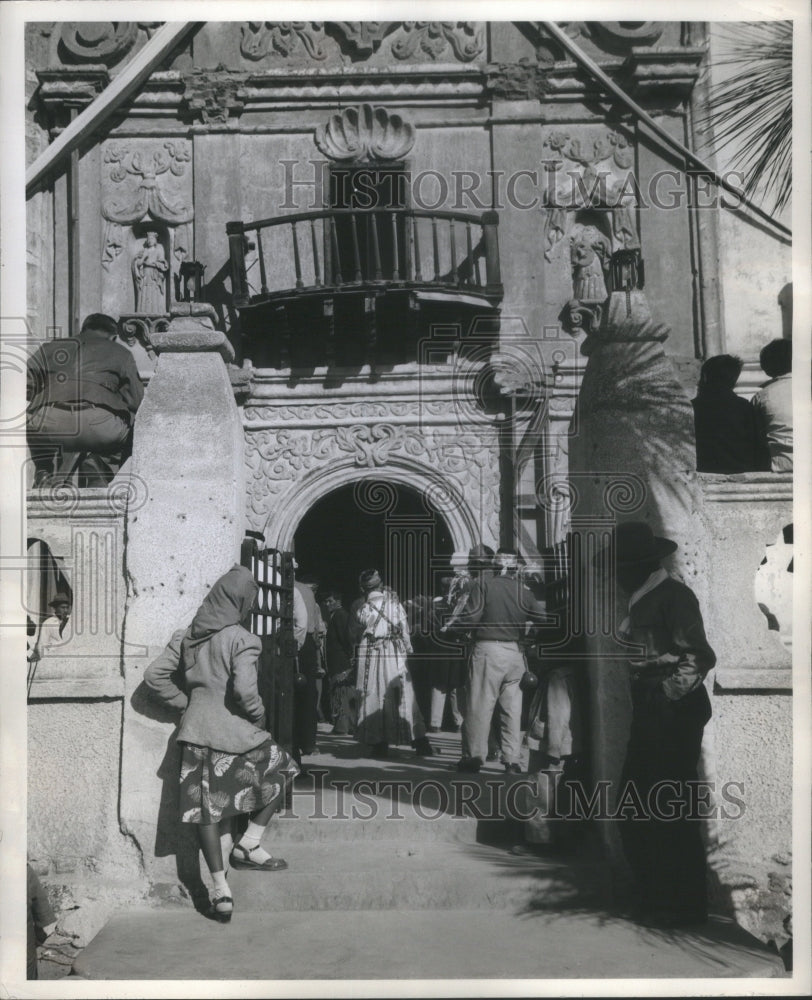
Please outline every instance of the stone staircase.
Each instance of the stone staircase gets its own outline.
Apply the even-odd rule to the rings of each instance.
[[[432,759],[417,758],[410,750],[393,751],[387,761],[364,760],[352,739],[320,734],[321,754],[307,759],[308,772],[297,780],[290,809],[273,820],[263,844],[268,851],[289,861],[289,870],[276,873],[230,872],[236,914],[228,926],[209,922],[186,906],[131,911],[114,916],[74,963],[74,974],[89,979],[260,979],[537,978],[618,975],[770,976],[783,974],[781,962],[730,922],[718,920],[698,934],[673,936],[646,931],[608,911],[606,865],[588,838],[565,857],[542,859],[513,856],[508,849],[522,828],[499,814],[519,776],[508,776],[494,764],[477,775],[460,775],[454,768],[460,754],[459,736],[444,734],[431,738],[440,753]]]

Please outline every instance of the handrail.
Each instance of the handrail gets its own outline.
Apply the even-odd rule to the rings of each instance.
[[[412,217],[476,223],[480,225],[487,224],[498,225],[499,219],[498,213],[494,211],[487,211],[481,214],[440,210],[430,210],[402,207],[398,208],[325,208],[306,212],[286,214],[248,222],[238,220],[227,222],[227,232],[246,231],[253,231],[257,229],[345,215],[388,215],[394,214]]]
[[[325,208],[249,221],[229,221],[226,226],[230,248],[233,302],[239,308],[269,300],[304,294],[330,294],[334,291],[358,291],[374,285],[377,289],[422,286],[438,289],[474,292],[494,301],[502,298],[498,243],[498,215],[494,210],[479,213],[411,208]],[[252,268],[260,281],[250,279]]]

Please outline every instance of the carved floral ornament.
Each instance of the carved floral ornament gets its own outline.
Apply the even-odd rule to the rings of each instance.
[[[482,506],[480,510],[472,510],[477,524],[487,523],[494,535],[498,533],[499,492],[498,440],[494,431],[461,434],[429,433],[419,427],[379,422],[373,425],[362,423],[311,430],[286,429],[249,431],[246,435],[246,453],[249,521],[256,530],[263,530],[270,516],[280,516],[280,505],[301,505],[300,492],[302,483],[320,473],[344,467],[346,482],[354,481],[365,470],[409,469],[410,480],[421,477],[435,485],[435,502],[440,500],[437,490],[438,477],[444,484],[445,501],[437,504],[441,510],[448,504]]]
[[[174,243],[175,255],[182,259],[191,248],[191,223],[195,214],[192,205],[165,190],[159,179],[163,174],[182,178],[191,159],[191,145],[185,142],[166,141],[157,147],[132,149],[115,143],[107,146],[104,153],[104,163],[110,165],[109,180],[116,185],[115,194],[106,196],[102,202],[102,215],[106,222],[103,240],[102,263],[107,270],[121,253],[124,245],[123,226],[132,226],[147,217],[176,228]]]
[[[246,58],[255,62],[273,53],[285,58],[302,54],[316,61],[326,60],[329,50],[325,47],[328,37],[334,39],[342,51],[352,58],[364,58],[377,51],[385,37],[392,35],[391,55],[400,61],[427,57],[433,61],[452,55],[458,61],[469,62],[483,54],[485,49],[484,34],[480,25],[475,22],[456,21],[438,22],[419,21],[411,22],[337,22],[301,21],[297,22],[247,22],[241,26],[240,52]]]
[[[414,127],[398,114],[388,112],[385,108],[364,104],[333,115],[327,122],[316,129],[315,142],[320,151],[331,159],[344,162],[369,160],[392,161],[400,159],[412,149],[416,136]]]

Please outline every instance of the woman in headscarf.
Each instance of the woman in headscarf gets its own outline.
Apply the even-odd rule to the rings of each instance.
[[[356,736],[359,742],[371,745],[375,757],[386,757],[389,745],[412,744],[419,756],[430,756],[434,752],[425,734],[425,726],[414,696],[411,679],[407,667],[407,655],[412,651],[406,614],[393,590],[385,587],[377,570],[371,569],[360,574],[359,582],[363,596],[353,607],[350,626],[358,645],[357,665],[358,713]]]
[[[270,819],[284,799],[285,788],[299,771],[291,756],[274,742],[264,727],[265,715],[257,684],[257,663],[262,643],[241,625],[251,612],[258,588],[249,569],[236,565],[213,585],[188,628],[175,633],[163,653],[146,669],[144,682],[163,703],[184,711],[177,736],[182,748],[180,778],[180,822],[196,824],[202,852],[214,884],[209,915],[222,922],[230,920],[234,903],[227,884],[221,840],[229,834],[232,817],[247,812],[250,818],[247,830],[230,854],[232,867],[274,872],[288,867],[284,860],[272,858],[260,845],[260,839]]]

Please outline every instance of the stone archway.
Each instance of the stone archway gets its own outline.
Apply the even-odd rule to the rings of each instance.
[[[471,506],[453,482],[413,461],[403,460],[397,463],[381,467],[361,468],[351,462],[330,465],[307,474],[281,497],[262,528],[267,545],[285,550],[291,548],[297,527],[306,513],[316,503],[339,488],[366,481],[379,481],[407,487],[426,496],[445,520],[451,534],[456,558],[466,556],[470,548],[481,541],[481,532]]]

